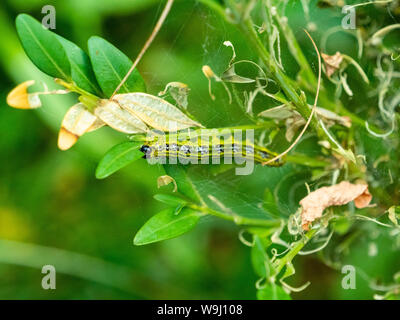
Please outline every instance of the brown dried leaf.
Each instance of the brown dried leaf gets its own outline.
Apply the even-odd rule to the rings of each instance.
[[[325,63],[326,73],[329,78],[335,71],[339,69],[340,65],[343,60],[343,56],[342,55],[340,52],[336,52],[336,54],[331,56],[323,53],[321,53],[321,55]]]
[[[13,108],[22,109],[33,109],[41,107],[41,102],[39,98],[38,94],[32,93],[34,94],[29,94],[27,90],[32,85],[36,82],[33,80],[23,82],[16,87],[8,94],[7,99],[7,104]]]
[[[300,205],[302,206],[302,212],[301,216],[302,220],[302,228],[307,231],[311,222],[321,217],[325,208],[332,206],[337,206],[346,204],[354,200],[356,208],[363,208],[368,206],[372,198],[371,194],[369,193],[367,184],[353,184],[347,181],[343,181],[339,184],[327,187],[323,187],[312,192],[300,201]]]

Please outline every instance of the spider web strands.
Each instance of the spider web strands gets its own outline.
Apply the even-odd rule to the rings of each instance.
[[[296,144],[298,143],[310,124],[316,109],[320,90],[321,86],[321,73],[322,69],[321,56],[317,47],[313,39],[309,33],[305,30],[304,30],[307,35],[310,39],[314,47],[318,57],[318,63],[319,67],[318,72],[318,78],[317,89],[314,104],[312,108],[311,113],[306,123],[301,132],[291,146],[279,155],[268,161],[263,163],[263,165],[267,165],[277,160],[286,155],[289,151],[293,149]]]
[[[147,50],[150,46],[153,41],[161,28],[171,8],[174,1],[175,0],[168,0],[161,14],[159,19],[156,24],[150,36],[147,40],[145,44],[139,54],[131,67],[113,93],[110,99],[112,99],[129,77],[130,75],[136,67]]]

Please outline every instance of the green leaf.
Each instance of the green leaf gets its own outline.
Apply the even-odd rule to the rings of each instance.
[[[173,206],[182,205],[186,205],[187,203],[187,201],[179,197],[167,194],[156,194],[155,196],[154,194],[154,199],[163,203]]]
[[[41,23],[40,23],[32,17],[26,14],[20,14],[16,19],[16,28],[23,47],[27,55],[38,68],[42,71],[53,77],[60,78],[67,80],[71,80],[71,67],[66,52],[54,33],[44,28]]]
[[[276,203],[276,200],[273,194],[269,188],[266,188],[264,195],[264,196],[263,208],[268,212],[269,212],[275,216],[279,217],[280,215],[279,209]]]
[[[179,192],[190,199],[194,201],[198,202],[200,201],[200,197],[193,183],[188,176],[185,168],[181,165],[171,165],[167,164],[163,166],[166,172],[166,173],[174,179],[177,185]]]
[[[254,244],[252,248],[251,249],[251,259],[253,267],[257,275],[261,278],[267,278],[270,276],[271,272],[271,267],[269,263],[269,258],[266,253],[265,248],[269,246],[270,243],[263,243],[263,241],[260,237],[256,236],[254,236]],[[265,240],[265,242],[266,242],[270,240]]]
[[[95,77],[90,60],[88,56],[82,49],[72,42],[56,34],[58,40],[64,48],[67,54],[71,67],[71,76],[76,85],[81,88],[89,92],[101,97],[103,95]]]
[[[107,152],[101,160],[96,170],[96,179],[103,179],[107,177],[129,164],[143,157],[144,153],[139,150],[142,144],[141,142],[124,142],[113,147]]]
[[[95,75],[101,88],[108,98],[111,96],[129,70],[132,65],[132,61],[123,53],[109,42],[99,37],[91,37],[88,42],[89,54]],[[139,72],[135,69],[121,88],[118,93],[141,92],[146,90],[144,81]]]
[[[276,283],[271,283],[266,287],[257,291],[257,299],[260,300],[291,300],[291,299],[290,295],[285,292],[282,287],[275,284]]]
[[[148,220],[135,236],[134,241],[134,245],[144,245],[177,237],[189,231],[195,227],[199,220],[202,214],[189,208],[183,208],[177,215],[175,212],[175,208],[169,208],[157,214]]]

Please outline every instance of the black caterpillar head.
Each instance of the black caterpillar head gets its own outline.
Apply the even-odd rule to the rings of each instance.
[[[152,150],[152,148],[151,147],[147,145],[143,145],[140,149],[140,151],[144,153],[144,154],[143,158],[146,159],[149,157]]]

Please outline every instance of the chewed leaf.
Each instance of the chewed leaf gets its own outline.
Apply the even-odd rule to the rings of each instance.
[[[95,121],[90,127],[91,128],[88,128],[87,132],[91,132],[96,130],[106,125],[103,121],[96,116],[96,120]]]
[[[302,212],[301,216],[303,229],[307,230],[311,222],[321,217],[325,208],[332,206],[337,206],[346,204],[354,200],[355,206],[358,208],[364,208],[371,202],[372,197],[368,190],[368,184],[353,184],[347,181],[342,181],[341,183],[328,187],[323,187],[312,192],[300,201],[300,205],[302,206]]]
[[[89,130],[96,121],[97,117],[88,111],[82,103],[78,103],[69,109],[64,118],[62,122],[62,126],[59,133],[58,142],[58,147],[62,150],[66,150],[70,148],[75,144],[79,137]]]
[[[324,60],[325,66],[325,70],[328,77],[331,77],[333,73],[339,69],[341,64],[343,60],[343,57],[341,53],[337,51],[335,55],[329,55],[322,53],[321,54],[322,59]]]
[[[7,104],[13,108],[22,109],[33,109],[41,107],[41,102],[39,98],[38,94],[29,94],[27,90],[32,85],[36,82],[33,80],[23,82],[16,87],[8,94],[7,99]]]
[[[168,92],[178,105],[184,109],[187,109],[188,103],[188,95],[190,90],[188,86],[186,84],[179,82],[171,82],[166,85],[165,89],[158,94],[160,96],[164,95]]]
[[[176,107],[163,99],[144,93],[130,93],[126,94],[120,94],[115,96],[113,100],[117,102],[124,109],[128,111],[133,115],[137,117],[150,126],[161,131],[176,131],[186,129],[192,127],[202,127],[201,124],[191,119]]]
[[[286,119],[293,116],[296,112],[292,110],[286,105],[281,105],[265,110],[258,114],[258,116],[266,117],[266,118],[282,120],[282,119]]]
[[[101,160],[96,170],[96,179],[103,179],[109,176],[122,168],[135,161],[143,157],[143,153],[139,150],[142,144],[141,142],[133,142],[129,141],[117,145],[110,149],[104,156]]]
[[[177,190],[177,184],[175,180],[171,177],[167,175],[162,175],[164,176],[160,176],[157,180],[157,184],[158,188],[162,187],[163,186],[170,185],[168,184],[173,183],[174,187],[173,192],[176,192]]]
[[[195,227],[199,220],[202,214],[193,210],[188,208],[183,208],[177,215],[175,212],[175,208],[169,208],[157,214],[148,220],[135,236],[134,241],[134,245],[144,245],[177,237],[189,231]]]
[[[251,83],[255,82],[255,80],[237,75],[235,69],[235,65],[233,65],[228,69],[221,75],[221,79],[226,82],[239,83]]]
[[[105,123],[114,129],[118,131],[130,134],[145,132],[148,130],[146,124],[142,121],[135,115],[120,107],[117,102],[112,101],[108,100],[101,100],[95,110],[95,115],[101,119]]]

